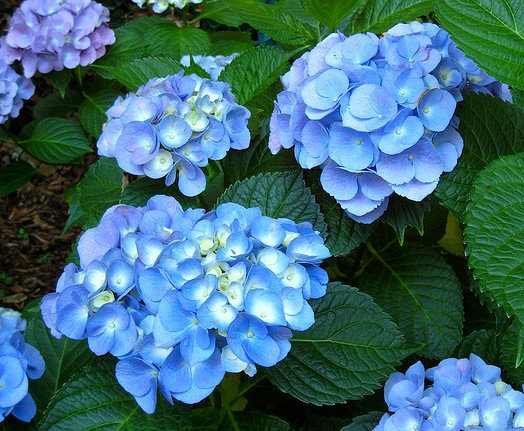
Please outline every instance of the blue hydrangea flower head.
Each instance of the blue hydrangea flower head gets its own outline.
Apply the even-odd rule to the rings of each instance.
[[[35,347],[25,342],[23,332],[26,326],[26,322],[18,311],[0,307],[0,423],[10,414],[23,421],[30,422],[36,413],[36,405],[32,397],[28,392],[30,379],[39,379],[45,371],[45,364],[43,358]]]
[[[524,392],[515,389],[500,379],[501,371],[499,367],[487,364],[479,357],[472,353],[469,358],[458,359],[454,358],[443,359],[436,367],[425,370],[420,361],[410,367],[405,374],[397,372],[390,376],[384,387],[384,396],[390,413],[384,414],[374,431],[409,429],[419,429],[425,431],[448,431],[479,430],[500,431],[508,429],[520,429],[524,423]]]
[[[175,399],[192,405],[207,397],[222,380],[226,372],[254,375],[258,366],[271,367],[286,357],[291,348],[292,331],[305,331],[315,323],[315,315],[308,300],[324,296],[328,280],[326,271],[318,266],[331,255],[322,238],[308,222],[298,224],[289,219],[264,216],[259,208],[248,208],[232,203],[221,204],[214,211],[184,210],[175,198],[159,195],[151,198],[145,207],[117,205],[107,210],[97,226],[86,231],[78,241],[80,265],[68,264],[57,283],[56,292],[44,296],[41,309],[44,320],[54,336],[87,340],[90,349],[97,355],[111,354],[117,357],[116,377],[124,389],[133,395],[143,410],[150,414],[155,410],[158,388],[169,403]],[[19,324],[12,317],[0,315],[0,324],[12,329]]]
[[[0,124],[4,123],[10,118],[17,118],[23,105],[23,100],[27,100],[31,98],[35,91],[35,87],[30,79],[20,75],[11,67],[6,63],[4,58],[0,55]],[[2,51],[1,46],[0,48],[0,54]]]
[[[3,55],[8,65],[20,60],[23,67],[25,76],[30,78],[38,71],[42,73],[47,73],[53,70],[72,69],[78,66],[87,66],[105,54],[106,46],[115,43],[115,33],[108,27],[109,17],[109,9],[93,0],[79,2],[75,0],[54,1],[24,0],[20,6],[13,14],[7,34],[1,41]]]
[[[221,160],[231,148],[238,150],[248,148],[250,141],[250,133],[247,124],[251,114],[245,107],[237,104],[228,84],[210,79],[203,79],[194,74],[186,76],[181,72],[162,79],[154,78],[135,92],[127,94],[125,98],[119,97],[107,112],[108,120],[105,124],[103,132],[97,141],[98,153],[103,156],[114,157],[121,168],[128,173],[147,176],[154,179],[165,178],[166,185],[171,185],[176,181],[181,192],[187,196],[194,196],[202,192],[206,186],[206,179],[202,168],[206,166],[210,160]]]
[[[432,23],[414,22],[396,25],[379,38],[371,33],[347,36],[334,32],[295,61],[288,72],[281,79],[285,91],[278,94],[270,121],[269,148],[274,155],[283,149],[294,148],[295,159],[305,169],[322,168],[321,185],[335,199],[351,218],[361,223],[372,223],[387,210],[390,195],[394,193],[414,201],[420,201],[434,191],[442,174],[453,170],[462,151],[463,142],[457,130],[458,120],[454,115],[456,106],[465,91],[490,94],[511,102],[509,88],[484,72],[458,49],[445,30]]]

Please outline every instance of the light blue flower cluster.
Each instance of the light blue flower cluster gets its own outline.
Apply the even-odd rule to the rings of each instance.
[[[23,100],[29,99],[34,94],[35,88],[31,80],[20,75],[12,68],[5,63],[4,59],[0,56],[0,124],[1,124],[7,121],[9,117],[16,118],[18,116],[23,104]]]
[[[36,415],[36,405],[32,397],[28,392],[29,383],[28,379],[39,379],[45,371],[45,364],[43,358],[35,347],[25,342],[23,332],[26,326],[26,322],[18,311],[0,307],[0,423],[10,414],[23,421],[28,422]]]
[[[144,175],[155,179],[166,177],[165,182],[168,186],[174,183],[178,173],[178,187],[185,196],[194,196],[202,192],[206,186],[206,178],[201,168],[206,166],[209,160],[219,160],[225,157],[227,151],[231,148],[240,150],[248,147],[250,142],[250,134],[247,124],[250,113],[245,107],[237,104],[228,84],[207,79],[203,79],[194,74],[186,76],[182,72],[162,79],[154,78],[138,89],[136,93],[130,93],[124,98],[119,97],[111,108],[107,111],[108,120],[97,143],[99,155],[115,157],[119,165],[124,171],[137,175]]]
[[[391,414],[386,413],[381,419],[379,424],[373,431],[441,431],[477,430],[492,431],[524,431],[524,393],[513,388],[500,379],[501,371],[497,366],[488,365],[477,355],[471,354],[469,359],[458,359],[452,358],[441,361],[438,366],[426,370],[420,361],[410,367],[405,374],[398,372],[391,375],[385,385],[384,396]],[[425,378],[432,382],[431,386],[425,387]]]
[[[190,3],[195,4],[200,4],[204,0],[131,0],[141,8],[146,4],[153,5],[152,10],[157,13],[161,13],[167,10],[171,6],[175,8],[182,9]]]
[[[180,59],[180,63],[186,67],[190,67],[191,61],[204,69],[210,76],[212,80],[217,80],[219,76],[225,68],[227,66],[240,54],[234,53],[228,56],[219,55],[215,56],[191,55],[185,55]]]
[[[115,33],[108,27],[109,17],[109,10],[103,5],[92,0],[24,0],[21,5],[14,13],[11,19],[7,35],[1,39],[2,53],[7,63],[11,64],[17,61],[21,61],[25,77],[32,77],[36,72],[47,73],[53,70],[72,69],[78,66],[87,66],[105,54],[106,46],[115,43]]]
[[[201,209],[184,211],[174,198],[157,194],[142,209],[124,205],[114,206],[106,212],[97,227],[87,230],[78,241],[80,268],[73,264],[67,265],[57,284],[56,292],[45,296],[41,306],[44,320],[54,335],[87,340],[91,350],[98,355],[110,353],[120,359],[116,369],[116,377],[125,390],[132,394],[144,411],[151,413],[155,410],[158,386],[165,397],[172,403],[174,398],[185,403],[196,403],[207,397],[223,379],[225,372],[256,374],[256,365],[271,367],[284,358],[290,350],[291,330],[304,331],[314,323],[314,313],[307,300],[325,295],[328,276],[318,265],[330,255],[321,238],[308,222],[298,224],[288,219],[275,219],[263,216],[259,208],[247,208],[228,202],[207,213]]]
[[[325,191],[334,197],[349,216],[359,222],[370,223],[380,217],[386,209],[390,195],[396,193],[411,200],[420,201],[435,189],[442,173],[453,170],[462,151],[463,141],[457,130],[458,120],[453,114],[463,91],[489,93],[507,99],[512,98],[507,87],[489,76],[463,54],[450,39],[448,33],[434,24],[414,22],[410,24],[397,24],[380,39],[371,33],[346,36],[340,33],[331,34],[314,48],[297,59],[282,79],[284,90],[278,94],[270,124],[269,146],[272,153],[294,146],[295,157],[302,168],[322,167],[321,183]]]

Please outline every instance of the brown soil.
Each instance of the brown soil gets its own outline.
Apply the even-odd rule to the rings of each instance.
[[[28,184],[0,200],[0,306],[20,310],[32,300],[41,297],[46,293],[54,290],[56,282],[67,262],[67,258],[80,232],[77,227],[62,236],[62,231],[68,218],[68,206],[63,197],[64,189],[77,181],[82,171],[71,167],[54,167],[40,164],[37,173]],[[12,148],[4,144],[0,144],[0,169],[12,155]],[[34,160],[30,160],[33,164],[38,165]]]

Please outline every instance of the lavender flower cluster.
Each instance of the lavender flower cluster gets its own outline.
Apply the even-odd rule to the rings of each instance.
[[[4,59],[0,57],[0,124],[1,124],[7,121],[9,117],[16,118],[18,116],[23,104],[23,100],[27,100],[34,94],[35,88],[31,80],[20,75],[12,68],[5,63]]]
[[[333,33],[294,62],[289,72],[281,78],[285,90],[278,94],[271,120],[269,146],[272,153],[294,146],[295,157],[301,166],[308,169],[318,166],[322,168],[321,183],[325,191],[333,196],[350,217],[359,222],[370,223],[380,217],[387,208],[389,196],[395,193],[418,202],[435,190],[442,173],[453,170],[462,151],[463,141],[457,130],[458,118],[454,117],[455,108],[464,91],[488,93],[510,101],[511,96],[507,87],[488,75],[462,53],[450,39],[448,33],[434,24],[413,22],[394,26],[380,39],[371,33],[346,36],[340,33]]]
[[[389,410],[392,414],[385,413],[373,431],[406,431],[410,430],[433,431],[441,430],[452,431],[466,430],[505,431],[524,431],[524,393],[515,389],[500,379],[501,369],[492,365],[488,365],[477,355],[471,354],[469,359],[458,359],[452,358],[441,361],[438,366],[426,370],[420,361],[410,367],[405,374],[398,372],[391,375],[385,385],[384,396]],[[431,381],[432,385],[425,387],[425,379]]]
[[[8,64],[21,61],[26,78],[32,77],[36,72],[47,73],[53,70],[59,71],[65,68],[72,69],[78,66],[87,66],[106,53],[106,46],[115,42],[114,32],[108,27],[109,11],[105,6],[92,0],[24,0],[21,5],[14,13],[11,19],[7,35],[1,39],[1,52]]]
[[[219,76],[225,68],[227,66],[240,54],[234,53],[228,56],[219,55],[215,56],[193,55],[185,55],[181,57],[180,62],[184,67],[189,67],[192,61],[206,71],[210,76],[212,80],[217,80]]]
[[[237,104],[228,84],[207,79],[203,79],[194,74],[186,76],[182,72],[163,78],[154,78],[138,89],[136,93],[130,93],[124,98],[119,97],[106,113],[109,118],[97,143],[99,155],[116,158],[118,164],[124,171],[137,175],[144,175],[155,179],[166,177],[165,184],[169,186],[174,183],[178,173],[178,187],[185,196],[194,196],[202,192],[206,186],[206,178],[201,168],[207,166],[209,159],[218,160],[223,159],[229,149],[246,149],[250,142],[250,133],[247,124],[250,113],[245,107]]]
[[[120,359],[116,367],[116,377],[125,390],[132,394],[144,411],[151,413],[155,410],[158,385],[165,398],[172,402],[174,398],[185,403],[196,403],[208,396],[224,377],[225,372],[255,374],[257,365],[269,367],[282,360],[290,350],[291,330],[304,331],[314,323],[314,313],[307,300],[324,296],[328,282],[327,273],[317,266],[330,255],[321,238],[308,222],[297,224],[289,219],[264,217],[259,208],[247,208],[226,202],[207,214],[203,209],[184,210],[174,198],[158,195],[151,198],[144,208],[118,205],[107,210],[97,227],[87,230],[78,241],[80,265],[68,264],[57,283],[56,292],[45,296],[41,306],[44,320],[54,335],[87,340],[91,350],[98,355],[110,353]]]
[[[45,371],[45,364],[43,358],[35,347],[25,342],[23,332],[26,326],[26,322],[18,311],[0,307],[0,423],[10,414],[23,421],[30,422],[36,413],[36,405],[32,397],[28,392],[29,383],[28,379],[39,379]]]
[[[189,4],[198,4],[202,3],[202,0],[131,0],[141,8],[146,4],[153,5],[152,10],[157,13],[161,13],[167,10],[171,6],[175,8],[182,9]]]

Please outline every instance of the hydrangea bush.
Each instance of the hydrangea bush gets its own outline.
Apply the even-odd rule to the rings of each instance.
[[[60,275],[40,281],[39,298],[16,311],[0,309],[0,430],[268,430],[370,431],[375,430],[523,430],[524,336],[524,240],[521,220],[524,209],[524,44],[524,16],[517,0],[493,0],[487,5],[471,0],[430,2],[414,0],[145,1],[23,0],[12,12],[0,40],[0,197],[6,197],[45,172],[49,165],[68,165],[79,177],[64,193],[70,215],[59,229],[80,231]],[[18,268],[0,269],[0,307],[12,300],[6,277]]]

